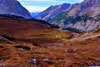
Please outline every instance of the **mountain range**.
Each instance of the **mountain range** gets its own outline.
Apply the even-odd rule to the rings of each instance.
[[[59,29],[72,30],[70,31],[81,32],[88,32],[96,30],[99,28],[100,28],[100,22],[99,24],[100,20],[100,0],[85,0],[81,3],[72,4],[68,3],[65,3],[61,5],[51,6],[47,9],[44,11],[40,13],[32,13],[30,14],[27,9],[26,9],[16,0],[0,0],[0,14],[6,14],[20,16],[25,18],[28,19],[32,18],[33,15],[36,19],[44,20],[48,22],[53,25],[58,26],[61,28]]]
[[[41,19],[47,21],[51,24],[56,25],[63,29],[75,31],[80,32],[88,32],[93,31],[99,28],[100,28],[100,11],[99,13],[100,9],[100,0],[84,0],[82,3],[70,4],[65,3],[61,5],[54,6],[50,6],[49,8],[42,12],[37,16],[36,17],[37,19]]]

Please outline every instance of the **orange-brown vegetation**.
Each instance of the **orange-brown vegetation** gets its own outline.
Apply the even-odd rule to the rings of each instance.
[[[100,64],[100,56],[99,58],[100,52],[100,47],[99,49],[100,45],[99,45],[100,43],[99,38],[95,38],[97,39],[90,39],[80,42],[71,42],[64,44],[62,42],[62,45],[58,45],[56,44],[60,44],[58,43],[55,44],[57,45],[49,46],[53,44],[47,44],[44,46],[34,46],[33,44],[29,43],[20,43],[14,44],[0,43],[0,58],[2,61],[1,60],[0,64],[7,66],[14,67],[20,67],[20,66],[24,67],[26,65],[29,67],[33,66],[40,67],[84,67],[95,66],[99,66]],[[22,48],[17,48],[14,46],[24,46],[29,48],[31,49],[27,50]],[[33,62],[32,59],[36,59],[36,63]],[[47,59],[48,59],[48,61],[44,60]]]
[[[60,39],[58,38],[62,38],[62,37],[68,39],[66,38],[71,38],[72,36],[71,32],[66,31],[62,31],[52,27],[52,26],[47,24],[43,24],[39,22],[33,21],[35,20],[31,21],[33,20],[18,19],[13,19],[3,18],[5,19],[0,19],[0,35],[6,35],[16,38],[16,40],[19,40],[27,42],[33,42],[44,43],[48,42],[46,43],[50,42],[48,43],[52,42],[51,43],[56,41]],[[61,35],[61,37],[57,37],[55,36],[57,35]],[[1,16],[0,18],[2,18]]]
[[[0,35],[7,35],[7,36],[15,38],[17,40],[14,40],[15,44],[9,44],[9,43],[2,40],[0,40],[0,66],[3,67],[83,67],[96,66],[100,66],[100,38],[99,36],[96,38],[87,39],[83,41],[78,41],[79,36],[78,38],[77,36],[77,40],[74,41],[74,40],[71,41],[69,40],[72,36],[71,32],[66,31],[62,30],[58,30],[55,28],[51,28],[50,25],[47,25],[43,24],[33,21],[26,20],[4,19],[5,20],[0,19]]]

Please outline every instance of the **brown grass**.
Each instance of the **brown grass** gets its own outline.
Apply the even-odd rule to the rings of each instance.
[[[28,67],[32,66],[43,67],[56,67],[54,66],[61,67],[73,67],[71,66],[76,67],[95,66],[99,65],[98,66],[100,65],[99,61],[100,63],[100,56],[99,58],[100,50],[99,39],[96,39],[92,41],[91,40],[87,41],[83,41],[83,43],[79,42],[75,42],[67,43],[63,45],[57,46],[49,46],[48,44],[44,46],[34,46],[34,45],[30,43],[26,43],[12,44],[1,43],[0,46],[4,45],[2,46],[5,48],[0,48],[0,56],[2,53],[2,56],[1,56],[3,60],[4,61],[0,62],[0,64],[6,64],[6,66],[8,66],[12,67],[10,66],[14,67],[12,66],[19,67],[21,65],[26,66],[24,65],[28,65]],[[29,50],[23,50],[19,48],[17,48],[13,47],[18,45],[25,46],[32,48]],[[34,58],[37,59],[37,63],[35,64],[30,61]],[[50,61],[49,63],[43,60],[45,59],[49,59]]]
[[[54,28],[48,27],[48,25],[46,25],[30,21],[20,20],[21,21],[15,20],[10,20],[6,19],[4,20],[0,19],[0,35],[8,35],[15,38],[16,40],[16,44],[9,44],[6,42],[1,40],[0,43],[0,64],[4,65],[4,67],[21,67],[19,66],[26,67],[24,66],[31,67],[35,67],[33,66],[40,67],[83,67],[96,66],[100,66],[100,56],[99,58],[100,52],[100,38],[91,39],[83,41],[71,41],[73,42],[64,41],[70,39],[72,36],[71,32],[58,30]],[[26,50],[22,48],[15,48],[15,46],[23,46],[31,48],[29,49],[31,50]],[[32,59],[36,59],[36,63],[32,62]],[[39,44],[39,46],[36,46],[32,44],[35,43]],[[61,35],[60,37],[56,37],[56,35]],[[50,60],[48,61],[44,60],[46,59]]]

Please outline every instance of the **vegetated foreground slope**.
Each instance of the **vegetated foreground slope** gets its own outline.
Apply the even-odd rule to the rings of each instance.
[[[21,66],[24,67],[25,65],[29,67],[36,65],[37,65],[37,60],[34,60],[35,56],[32,55],[36,55],[37,52],[38,54],[37,49],[35,53],[33,52],[34,48],[38,49],[40,47],[44,45],[45,48],[46,45],[53,46],[51,45],[56,45],[56,43],[62,44],[61,43],[62,39],[60,38],[68,39],[72,37],[72,36],[71,32],[58,30],[58,29],[45,22],[41,20],[32,19],[28,20],[27,20],[23,18],[18,16],[6,15],[0,15],[0,66],[8,67],[8,66],[13,67],[17,67]],[[36,56],[39,57],[39,55]],[[39,53],[41,54],[40,51]],[[45,54],[44,52],[42,53]],[[42,49],[44,50],[44,48]],[[32,54],[31,52],[32,50]]]
[[[6,15],[6,17],[4,16],[0,16],[0,34],[2,37],[0,37],[0,66],[3,67],[35,67],[56,67],[83,67],[96,66],[100,66],[100,56],[99,58],[100,50],[100,44],[99,46],[100,40],[100,36],[98,36],[94,38],[84,39],[84,41],[78,41],[79,37],[80,36],[76,37],[78,39],[74,41],[75,40],[70,41],[71,36],[72,38],[71,32],[60,30],[58,30],[47,24],[41,24],[40,21],[38,23],[37,20],[28,20],[22,19],[22,17],[10,16]],[[4,37],[8,39],[15,43],[10,44],[11,42],[6,41],[8,40],[4,40],[1,38]],[[83,36],[88,36],[89,34],[85,35],[82,35],[82,39],[83,38],[84,38]],[[95,32],[95,34],[97,33],[98,35],[98,32]],[[91,35],[94,34],[93,32]],[[18,18],[20,19],[15,19]]]
[[[44,46],[45,45],[42,45],[34,43],[33,44],[28,42],[27,43],[23,42],[18,43],[14,44],[2,43],[4,42],[0,43],[0,65],[6,67],[10,66],[11,67],[21,67],[19,66],[26,67],[24,66],[31,67],[56,67],[54,66],[59,67],[85,67],[96,66],[100,66],[100,56],[99,58],[100,51],[100,47],[99,49],[100,45],[99,46],[100,42],[100,36],[96,37],[91,39],[92,38],[90,38],[83,41],[69,41],[65,42],[55,43],[57,45],[53,45],[53,43],[48,44]]]

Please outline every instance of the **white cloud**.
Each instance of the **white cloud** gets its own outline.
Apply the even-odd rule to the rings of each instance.
[[[30,11],[28,12],[40,12],[48,8],[49,7],[45,7],[35,6],[23,6],[28,10]]]
[[[20,1],[21,3],[23,3],[23,5],[27,10],[31,12],[40,12],[48,8],[49,6],[45,6],[45,4],[43,4],[44,5],[44,7],[43,6],[39,6],[39,4],[35,5],[34,4],[31,4],[31,5],[29,3],[27,4],[27,2],[33,2],[34,3],[35,1],[37,1],[42,4],[42,2],[45,2],[49,4],[49,3],[52,3],[53,2],[53,4],[57,5],[58,3],[75,3],[76,2],[77,3],[77,2],[80,2],[84,0],[17,0]],[[24,3],[28,5],[24,5]],[[29,5],[30,5],[30,6]]]

